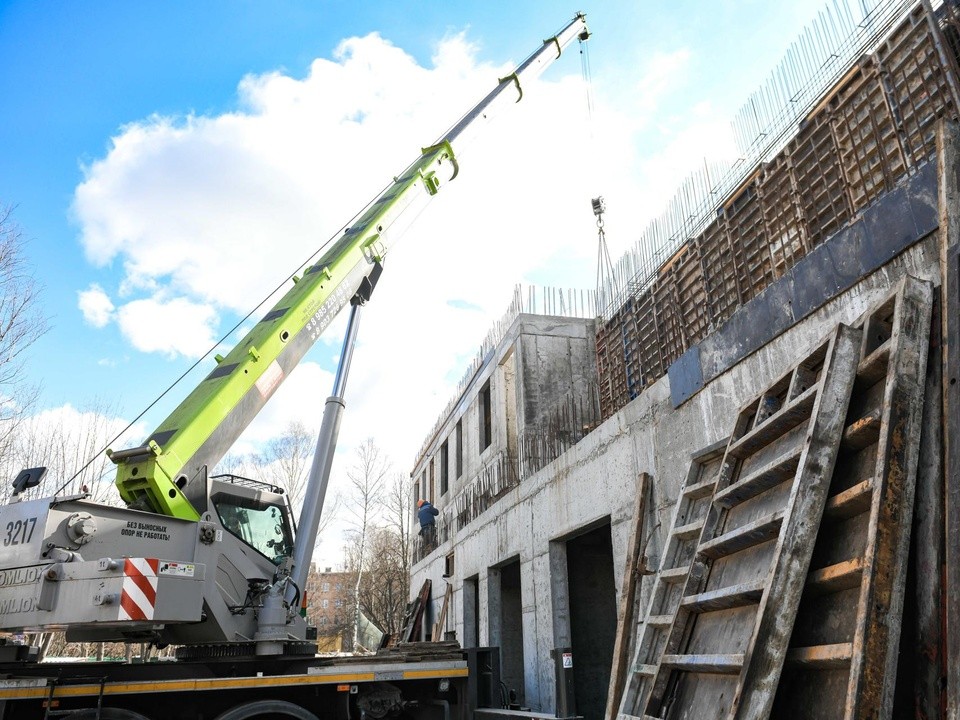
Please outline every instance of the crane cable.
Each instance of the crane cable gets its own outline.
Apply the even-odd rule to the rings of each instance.
[[[603,215],[606,209],[606,204],[603,197],[599,195],[591,200],[592,207],[598,232],[598,241],[596,275],[596,299],[598,315],[602,315],[608,303],[606,289],[608,283],[612,288],[613,268],[606,240]],[[588,154],[591,158],[590,175],[594,181],[599,174],[596,169],[597,158],[601,155],[597,152],[595,129],[592,72],[588,44],[580,42],[580,51],[582,79],[584,84],[587,118],[587,126],[591,150]]]
[[[592,73],[589,54],[589,44],[581,40],[579,43],[581,67],[581,73],[584,84],[587,114],[587,123],[591,139],[593,139],[593,107],[592,84]]]

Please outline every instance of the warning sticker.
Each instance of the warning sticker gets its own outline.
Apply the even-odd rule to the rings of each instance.
[[[195,564],[189,563],[172,562],[166,561],[161,561],[159,568],[158,573],[164,575],[171,575],[183,577],[194,577],[195,573]]]
[[[566,669],[573,667],[573,654],[569,652],[564,652],[566,653],[562,653],[562,667]]]
[[[262,397],[267,400],[279,385],[284,376],[282,369],[275,359],[265,370],[255,384]]]

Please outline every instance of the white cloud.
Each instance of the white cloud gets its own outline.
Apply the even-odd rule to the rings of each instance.
[[[87,290],[78,292],[78,306],[81,311],[86,322],[97,328],[102,328],[111,320],[114,306],[108,296],[100,286],[94,283]]]
[[[132,301],[120,307],[117,312],[117,321],[121,330],[135,348],[144,352],[158,352],[169,357],[183,356],[200,357],[215,343],[216,312],[210,306],[190,301],[184,298],[177,298],[167,301],[156,297]]]

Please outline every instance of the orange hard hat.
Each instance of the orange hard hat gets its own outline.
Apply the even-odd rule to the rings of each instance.
[[[419,501],[418,499],[417,506],[418,508],[423,506],[426,502],[424,499],[420,499]]]

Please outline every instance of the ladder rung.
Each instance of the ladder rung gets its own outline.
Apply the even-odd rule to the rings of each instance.
[[[762,424],[743,436],[728,448],[727,456],[737,458],[745,458],[809,418],[815,401],[819,385],[810,388],[769,418]]]
[[[891,339],[888,339],[860,362],[857,373],[856,380],[856,385],[858,389],[863,388],[868,388],[884,377],[887,373],[891,344]]]
[[[678,583],[683,581],[687,578],[689,571],[689,566],[684,566],[682,567],[672,568],[661,571],[659,575],[660,580],[665,583]]]
[[[749,583],[744,583],[684,597],[681,602],[681,607],[691,612],[696,612],[700,613],[746,606],[759,603],[764,589],[764,583],[760,581]]]
[[[844,667],[849,664],[852,656],[852,643],[842,643],[789,649],[786,658],[788,664],[814,669],[827,669]]]
[[[773,513],[753,521],[702,544],[698,552],[711,559],[715,559],[736,553],[744,549],[758,545],[778,536],[784,518],[784,510],[780,509]]]
[[[824,511],[826,517],[832,519],[845,519],[866,512],[871,506],[873,486],[872,477],[859,483],[829,498]]]
[[[683,494],[684,498],[691,500],[695,500],[710,496],[712,494],[718,478],[714,475],[706,480],[696,483],[685,488]]]
[[[704,525],[704,519],[699,520],[674,528],[672,535],[680,540],[686,540],[699,538],[700,533]]]
[[[859,450],[878,441],[881,421],[880,409],[876,408],[865,416],[860,418],[845,428],[842,436],[841,447],[850,450]]]
[[[672,623],[674,619],[672,615],[652,615],[647,618],[646,622],[646,626],[660,628],[669,627]]]
[[[726,674],[739,674],[743,664],[743,654],[706,655],[664,655],[660,665],[688,672]]]
[[[795,475],[802,449],[800,444],[785,454],[781,456],[716,493],[715,502],[719,505],[728,509],[760,494],[766,490],[775,486]]]
[[[655,675],[657,670],[657,665],[641,664],[635,666],[634,669],[635,674],[647,677],[651,677]]]
[[[863,558],[856,558],[809,572],[806,583],[806,591],[809,595],[814,596],[837,592],[859,586],[862,580]]]

